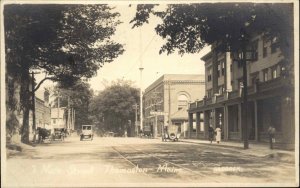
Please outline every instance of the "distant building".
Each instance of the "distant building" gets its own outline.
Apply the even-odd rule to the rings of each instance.
[[[143,97],[144,105],[144,132],[150,132],[155,136],[161,136],[162,130],[164,125],[172,124],[177,125],[183,136],[187,135],[188,121],[188,103],[197,99],[201,99],[205,94],[205,77],[202,75],[176,74],[165,74],[158,79],[148,87],[146,88]]]
[[[275,38],[272,40],[266,40],[263,35],[258,35],[252,39],[251,43],[256,59],[247,62],[248,106],[247,111],[248,139],[255,141],[268,141],[267,129],[272,124],[276,129],[276,142],[282,144],[292,147],[295,141],[294,134],[295,129],[293,105],[293,96],[288,77],[285,74],[286,67],[283,62],[284,60]],[[200,126],[200,116],[204,116],[204,127],[201,138],[208,138],[208,126],[211,125],[215,128],[219,126],[222,130],[222,139],[227,140],[243,140],[242,131],[242,95],[243,81],[242,64],[233,60],[232,56],[229,52],[223,53],[215,51],[215,46],[212,46],[212,50],[201,59],[205,62],[205,75],[206,97],[202,100],[191,103],[189,107],[189,112],[190,122],[196,117],[197,121],[195,125]],[[190,123],[190,130],[193,125]]]
[[[61,107],[59,108],[51,108],[51,127],[54,128],[66,128],[66,123],[67,119],[66,121],[65,107]]]

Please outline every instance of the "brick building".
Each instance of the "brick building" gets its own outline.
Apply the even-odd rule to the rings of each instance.
[[[267,129],[272,124],[276,129],[276,143],[284,144],[288,147],[293,147],[295,139],[294,134],[295,129],[293,105],[293,96],[289,81],[290,80],[285,73],[286,68],[283,62],[284,58],[278,46],[276,39],[270,40],[266,40],[261,34],[251,39],[251,44],[257,59],[247,62],[248,105],[247,112],[248,140],[264,142],[268,141]],[[207,130],[210,124],[215,128],[219,126],[222,130],[222,139],[227,140],[242,140],[242,95],[243,79],[242,63],[234,61],[230,53],[217,53],[212,45],[212,50],[201,59],[205,62],[205,77],[206,97],[202,100],[191,103],[189,107],[189,117],[191,121],[196,115],[196,126],[200,128],[200,116],[204,116],[204,128],[201,132],[201,138],[208,138]]]
[[[144,98],[144,131],[149,131],[155,136],[161,136],[163,125],[173,124],[178,126],[184,137],[187,131],[188,112],[187,114],[188,103],[197,99],[201,99],[205,94],[204,79],[205,79],[203,75],[174,74],[165,74],[158,79],[145,89]],[[162,114],[155,115],[150,112],[157,112]]]

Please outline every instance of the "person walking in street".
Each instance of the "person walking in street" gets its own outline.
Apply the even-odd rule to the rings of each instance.
[[[216,135],[216,142],[219,144],[221,140],[221,129],[222,128],[218,127],[215,129]]]
[[[209,134],[209,141],[212,143],[214,136],[214,130],[212,126],[213,125],[210,125],[208,130]]]
[[[273,149],[273,143],[275,143],[275,132],[276,132],[275,128],[271,125],[270,125],[267,132],[268,132],[269,137],[270,149]]]

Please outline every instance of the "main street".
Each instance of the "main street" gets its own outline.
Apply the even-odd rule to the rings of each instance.
[[[51,143],[46,143],[40,144],[34,147],[25,149],[21,152],[9,153],[6,165],[6,185],[18,187],[49,186],[103,186],[146,185],[144,184],[157,185],[156,183],[176,183],[175,185],[187,186],[187,183],[194,183],[205,185],[212,183],[287,183],[295,181],[295,175],[294,164],[285,162],[281,162],[267,157],[259,157],[252,155],[248,155],[230,147],[219,147],[214,144],[195,144],[180,142],[163,142],[159,139],[123,138],[107,137],[105,138],[95,137],[93,141],[80,141],[78,136],[68,137],[65,141],[55,141]]]

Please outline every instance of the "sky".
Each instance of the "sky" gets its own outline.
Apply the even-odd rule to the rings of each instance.
[[[149,24],[145,24],[140,28],[136,28],[132,29],[132,24],[129,24],[130,20],[134,17],[136,11],[135,6],[121,5],[117,5],[115,10],[121,14],[120,19],[123,23],[118,26],[114,39],[122,44],[124,44],[125,52],[111,63],[109,64],[105,64],[98,72],[97,76],[91,79],[90,83],[94,90],[102,90],[104,87],[103,80],[111,81],[119,79],[131,80],[135,82],[137,87],[140,87],[140,72],[139,68],[141,65],[144,69],[142,72],[142,88],[144,89],[152,83],[158,78],[164,74],[204,74],[204,62],[199,59],[208,52],[208,48],[202,51],[198,54],[186,54],[182,57],[176,53],[176,54],[169,55],[163,54],[159,55],[159,50],[164,42],[162,38],[156,34],[154,29],[157,24],[161,22],[160,18],[151,17]]]
[[[110,4],[115,7],[115,11],[120,13],[119,21],[124,22],[117,26],[116,32],[112,39],[124,45],[125,52],[117,58],[111,63],[104,64],[104,66],[98,70],[97,76],[93,77],[89,82],[91,84],[91,88],[96,92],[104,89],[106,84],[110,84],[112,81],[116,81],[118,79],[130,80],[134,82],[134,86],[139,88],[142,87],[142,91],[157,79],[164,74],[204,74],[204,62],[199,59],[209,51],[209,47],[204,48],[199,54],[186,54],[181,56],[176,53],[167,56],[166,53],[159,55],[159,49],[164,43],[163,39],[155,33],[154,27],[162,21],[159,18],[151,17],[148,24],[145,24],[141,27],[132,29],[132,24],[128,23],[134,17],[136,9],[135,5],[129,7],[129,4]],[[142,85],[140,81],[140,67],[144,68],[142,72]]]

